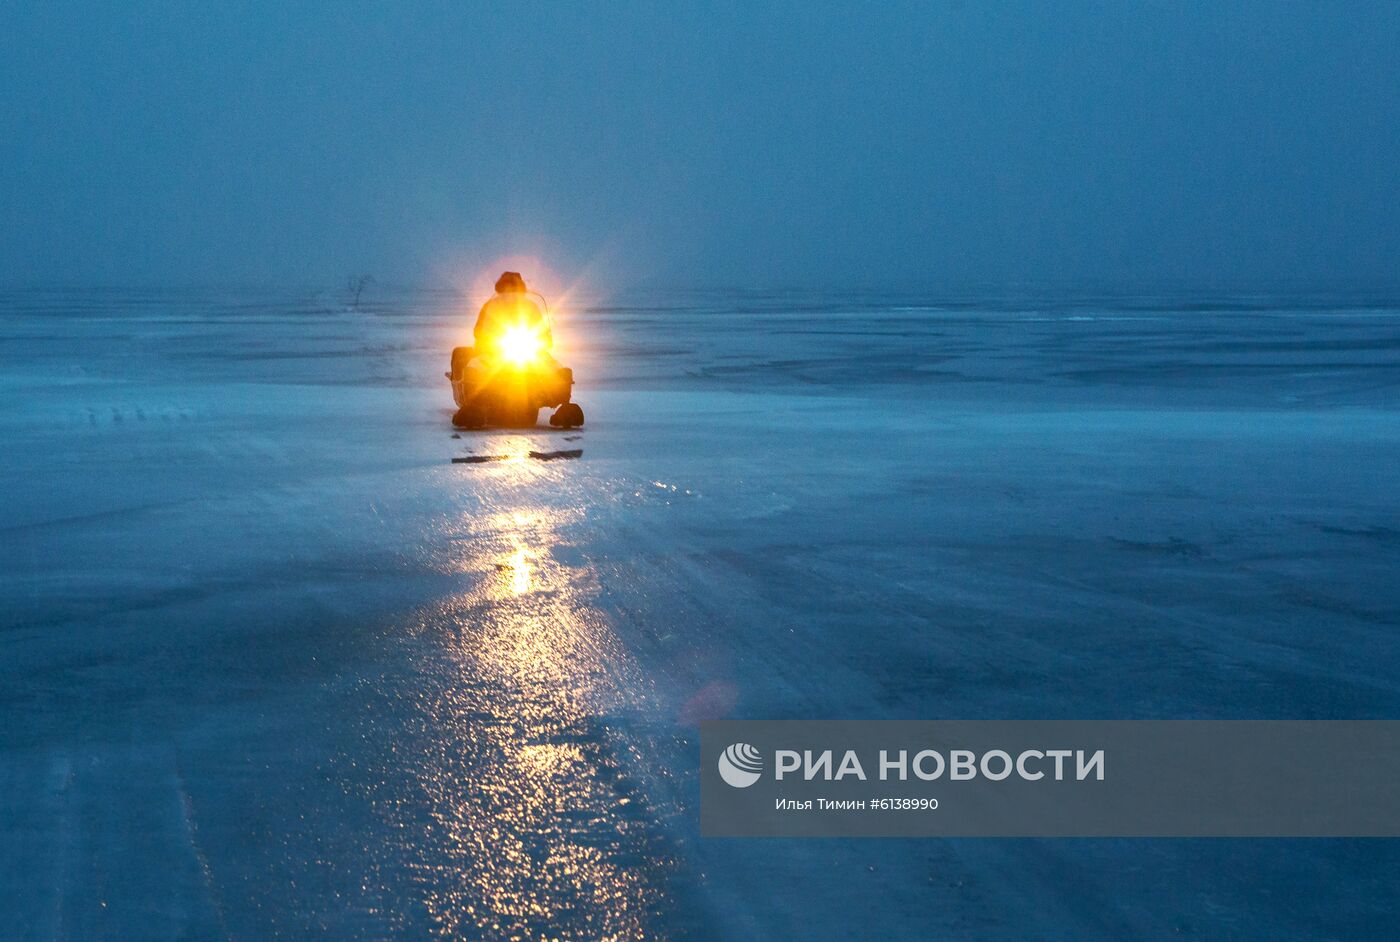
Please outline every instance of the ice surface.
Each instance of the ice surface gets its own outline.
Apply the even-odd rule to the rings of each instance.
[[[1400,414],[1400,312],[1366,298],[1086,298],[1043,300],[680,293],[563,312],[559,358],[574,367],[589,424],[581,431],[452,433],[444,359],[471,321],[448,295],[382,292],[354,310],[332,295],[71,291],[0,296],[1,559],[0,896],[8,933],[22,938],[343,936],[853,938],[1385,937],[1400,903],[1400,849],[1383,841],[703,841],[696,834],[697,721],[706,718],[1393,718],[1400,715]],[[578,461],[531,461],[530,456],[583,449]]]

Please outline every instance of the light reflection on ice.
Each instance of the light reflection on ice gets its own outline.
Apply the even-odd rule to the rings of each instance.
[[[482,576],[474,588],[425,614],[423,631],[441,633],[431,654],[443,662],[417,700],[425,749],[412,760],[411,774],[430,813],[420,832],[406,835],[406,849],[417,857],[431,918],[444,936],[538,938],[565,935],[595,939],[634,939],[652,936],[666,895],[655,879],[672,865],[655,847],[647,810],[625,790],[627,772],[613,752],[615,737],[606,718],[642,695],[647,685],[604,616],[592,606],[578,571],[561,567],[551,556],[571,513],[537,507],[513,507],[463,524],[479,533],[461,567]],[[509,487],[539,472],[529,465],[506,483],[512,492],[528,495],[532,489]]]
[[[510,561],[506,566],[510,574],[510,589],[513,594],[519,595],[530,591],[531,585],[531,573],[533,568],[528,551],[522,547],[517,549],[510,557]]]

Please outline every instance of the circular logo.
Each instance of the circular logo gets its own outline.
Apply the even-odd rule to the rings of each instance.
[[[736,743],[725,749],[718,761],[718,768],[721,776],[728,785],[738,788],[745,788],[754,784],[760,778],[762,767],[761,755],[757,748],[747,743]]]

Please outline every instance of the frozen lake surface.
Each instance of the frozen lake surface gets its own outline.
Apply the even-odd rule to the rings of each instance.
[[[701,840],[697,833],[698,721],[705,718],[1400,718],[1400,311],[1367,298],[1083,298],[1055,301],[682,292],[563,312],[559,358],[574,366],[588,425],[579,431],[454,433],[444,371],[447,349],[469,336],[471,317],[450,295],[379,292],[354,310],[338,295],[75,291],[0,295],[0,593],[0,900],[9,936],[40,939],[457,936],[472,938],[1391,938],[1400,901],[1400,844],[1377,840]],[[579,450],[578,460],[534,461],[528,451]]]

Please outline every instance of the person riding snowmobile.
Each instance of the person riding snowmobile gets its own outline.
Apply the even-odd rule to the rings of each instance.
[[[571,400],[572,370],[560,366],[550,352],[553,341],[547,303],[540,297],[544,310],[528,297],[526,283],[518,272],[504,272],[495,284],[496,293],[481,309],[473,329],[475,347],[453,347],[448,373],[457,409],[452,423],[459,428],[504,427],[535,427],[540,407],[557,407],[549,423],[559,428],[575,428],[584,424],[583,410]]]

